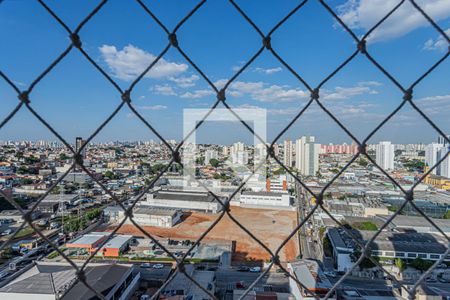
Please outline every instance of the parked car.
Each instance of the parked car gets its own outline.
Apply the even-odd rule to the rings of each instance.
[[[257,273],[261,272],[261,267],[253,267],[248,270],[253,273]]]
[[[1,233],[1,236],[5,236],[8,235],[12,233],[12,230],[11,229],[7,229]]]
[[[335,272],[331,271],[325,271],[324,273],[325,275],[333,278],[337,277],[337,274]]]
[[[160,269],[164,268],[164,265],[162,264],[154,264],[152,267],[155,269]]]
[[[153,266],[149,263],[143,263],[139,266],[142,268],[150,268]]]
[[[250,268],[246,266],[239,266],[237,269],[237,271],[242,272],[249,272]]]
[[[56,229],[60,227],[60,224],[56,222],[51,222],[50,225],[50,229]]]

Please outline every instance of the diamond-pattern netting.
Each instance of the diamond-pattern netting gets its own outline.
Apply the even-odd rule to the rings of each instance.
[[[88,264],[100,248],[108,242],[124,223],[128,220],[172,258],[176,261],[176,270],[152,298],[155,299],[177,273],[182,273],[213,299],[217,298],[191,277],[185,270],[185,262],[189,254],[217,224],[222,218],[226,215],[264,249],[272,258],[268,268],[249,286],[241,298],[245,297],[261,278],[267,274],[273,265],[277,265],[292,279],[304,287],[303,283],[289,273],[281,264],[278,255],[285,245],[312,216],[319,207],[332,219],[343,228],[359,247],[362,254],[352,268],[340,278],[326,296],[330,297],[338,287],[360,262],[366,258],[370,260],[385,272],[390,274],[381,264],[370,255],[370,245],[408,203],[449,241],[449,237],[414,203],[414,188],[447,157],[448,153],[430,169],[407,191],[366,153],[366,142],[382,127],[405,105],[411,105],[438,134],[444,137],[450,142],[443,132],[414,102],[413,90],[449,56],[450,49],[424,73],[408,86],[404,86],[383,66],[371,54],[366,42],[371,33],[375,30],[403,5],[408,2],[423,16],[449,45],[450,39],[446,34],[426,12],[413,0],[402,0],[361,37],[357,36],[328,4],[326,0],[319,0],[321,5],[330,15],[353,39],[356,46],[354,52],[344,60],[329,74],[324,74],[322,81],[315,87],[306,81],[299,72],[281,57],[271,42],[271,37],[295,14],[301,14],[303,7],[309,0],[302,1],[274,26],[268,33],[264,33],[239,5],[236,1],[230,0],[230,4],[250,26],[261,39],[261,46],[226,83],[222,88],[218,88],[202,69],[190,58],[178,41],[177,34],[179,30],[204,4],[206,0],[201,1],[171,30],[156,16],[150,5],[141,0],[136,0],[140,7],[161,29],[168,36],[167,44],[152,63],[124,90],[95,61],[85,50],[82,43],[82,32],[96,14],[100,14],[107,0],[101,1],[78,25],[75,29],[71,29],[43,0],[37,0],[43,9],[67,32],[71,42],[26,89],[22,90],[0,69],[0,76],[17,94],[19,101],[17,105],[0,124],[0,129],[12,119],[19,110],[27,110],[61,141],[73,155],[74,163],[37,201],[27,213],[7,194],[0,190],[0,195],[22,213],[24,222],[0,248],[0,250],[10,243],[21,229],[28,224],[38,235],[52,246],[76,271],[78,279],[100,298],[104,300],[104,296],[89,285],[84,272]],[[137,202],[152,188],[157,180],[174,164],[183,167],[179,151],[186,141],[204,122],[210,113],[220,104],[226,107],[249,132],[256,136],[259,141],[266,144],[253,130],[250,125],[243,121],[227,102],[226,96],[228,87],[265,51],[271,53],[310,93],[309,101],[267,147],[267,159],[272,158],[295,179],[297,184],[316,199],[316,204],[300,223],[274,252],[236,219],[230,211],[230,201],[244,186],[250,175],[225,202],[200,182],[223,208],[216,220],[210,225],[182,257],[178,258],[133,220],[132,211]],[[76,167],[90,176],[125,212],[125,217],[104,242],[86,260],[81,266],[76,264],[33,224],[31,215],[41,201]],[[117,92],[122,101],[88,138],[86,143],[77,151],[32,107],[32,92],[47,75],[72,51],[79,51],[82,55],[111,85]],[[170,151],[172,155],[170,162],[135,199],[131,206],[126,208],[116,196],[84,166],[81,151],[117,114],[126,105],[132,112]],[[196,71],[216,94],[216,100],[210,110],[181,143],[174,147],[138,112],[133,104],[133,89],[171,48],[175,49]],[[315,193],[295,174],[275,156],[274,146],[288,129],[300,118],[314,101],[358,146],[358,152],[319,193]],[[363,244],[324,207],[323,199],[325,192],[330,186],[357,158],[364,156],[403,192],[405,201],[368,242]],[[359,55],[364,57],[403,94],[403,101],[361,141],[356,138],[331,111],[325,107],[321,100],[320,91],[323,85],[333,78]],[[448,254],[450,250],[425,273],[421,277],[410,290],[406,288],[411,298],[414,298],[416,289],[428,275]],[[390,276],[397,284],[402,285],[394,276]],[[262,162],[253,172],[262,167]],[[311,294],[318,299],[317,295]]]

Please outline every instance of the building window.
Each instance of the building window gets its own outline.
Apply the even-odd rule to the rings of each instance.
[[[405,257],[405,253],[403,252],[396,252],[395,255],[397,257]]]
[[[407,257],[408,255],[408,258],[416,258],[417,256],[417,254],[415,253],[408,253]]]
[[[391,251],[386,251],[385,253],[385,257],[386,256],[394,257],[395,255],[395,253]]]
[[[440,255],[432,254],[430,254],[430,259],[440,259]]]
[[[379,256],[377,257],[382,256],[383,252],[381,251],[376,250],[372,250],[372,255],[375,256]]]
[[[427,254],[421,253],[419,253],[418,256],[420,258],[427,258]]]

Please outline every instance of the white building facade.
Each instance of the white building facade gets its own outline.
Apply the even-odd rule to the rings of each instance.
[[[387,170],[393,170],[394,168],[394,145],[389,141],[381,141],[376,146],[376,162],[382,169]]]
[[[319,162],[320,144],[315,144],[315,136],[304,136],[296,141],[295,148],[295,166],[298,171],[303,175],[308,176],[315,176],[319,168]]]
[[[292,198],[288,193],[263,192],[256,192],[244,191],[240,196],[239,200],[241,204],[247,205],[258,206],[278,206],[287,207],[291,206]]]

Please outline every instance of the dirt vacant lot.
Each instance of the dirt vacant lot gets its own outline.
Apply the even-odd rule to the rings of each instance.
[[[232,207],[231,214],[243,225],[264,243],[270,250],[275,251],[277,248],[296,226],[296,212],[286,211]],[[205,240],[224,240],[236,242],[236,253],[234,256],[234,261],[241,261],[246,259],[265,260],[271,257],[262,247],[240,228],[226,215],[225,215],[209,234],[205,238]],[[189,239],[193,240],[199,237],[212,223],[219,215],[207,214],[196,212],[192,212],[186,219],[172,228],[163,228],[147,226],[143,227],[146,231],[156,237],[169,238]],[[280,260],[285,261],[294,259],[298,254],[298,241],[295,234],[280,253]],[[137,236],[144,236],[141,232],[132,225],[125,224],[117,233],[130,234]]]

